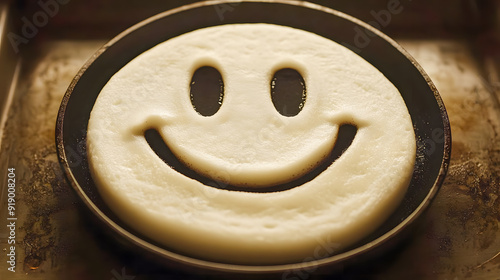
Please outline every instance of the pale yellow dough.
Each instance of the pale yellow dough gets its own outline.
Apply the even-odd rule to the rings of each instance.
[[[91,114],[88,129],[88,153],[92,172],[102,197],[123,221],[136,230],[172,250],[190,256],[228,263],[253,264],[274,264],[300,262],[333,254],[366,236],[384,221],[401,201],[411,177],[415,158],[415,140],[411,119],[399,92],[383,74],[356,54],[335,42],[306,31],[270,24],[233,24],[199,29],[163,42],[135,58],[113,76],[99,94]],[[209,187],[172,169],[155,154],[145,140],[144,130],[156,127],[172,151],[193,169],[202,174],[238,185],[261,187],[287,181],[301,176],[331,151],[336,139],[339,125],[350,122],[358,127],[357,135],[345,153],[314,179],[292,189],[270,193],[232,191]],[[275,71],[282,68],[293,68],[300,72],[307,86],[307,98],[302,111],[295,117],[284,117],[277,112],[271,100],[270,82]],[[190,82],[194,71],[201,66],[212,66],[219,70],[224,80],[225,96],[220,110],[211,117],[200,116],[190,102]]]

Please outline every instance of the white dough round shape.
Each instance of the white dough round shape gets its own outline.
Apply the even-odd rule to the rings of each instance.
[[[334,254],[358,241],[377,228],[394,210],[406,192],[413,170],[415,155],[415,138],[411,119],[401,95],[392,83],[373,66],[348,49],[328,39],[306,31],[272,24],[230,24],[199,29],[168,40],[141,54],[127,64],[112,77],[99,94],[90,116],[87,138],[89,161],[93,178],[104,200],[122,220],[137,231],[173,251],[190,256],[218,262],[240,264],[280,264],[301,262]],[[284,68],[296,69],[303,78],[307,88],[306,100],[302,110],[294,117],[281,116],[271,101],[270,85],[274,72]],[[219,70],[224,82],[224,98],[220,108],[213,116],[203,116],[195,111],[190,99],[190,84],[194,71],[203,66],[210,66]],[[173,169],[154,152],[145,139],[144,132],[152,128],[158,131],[166,144],[178,158],[196,172],[237,186],[256,187],[256,192],[220,189],[205,185]],[[302,176],[332,151],[341,124],[352,124],[358,129],[354,140],[343,154],[315,178],[291,189],[274,192],[258,192],[258,188],[288,181]]]

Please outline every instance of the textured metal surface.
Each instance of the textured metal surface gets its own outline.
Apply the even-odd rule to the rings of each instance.
[[[18,75],[19,63],[18,58],[14,50],[11,46],[7,35],[10,30],[12,30],[12,26],[9,20],[11,17],[9,6],[5,3],[0,3],[0,59],[1,63],[0,72],[0,144],[1,142],[3,127],[7,118],[5,113],[10,106],[13,94],[13,90],[15,87],[15,82],[17,79],[16,75]]]
[[[402,40],[402,44],[421,64],[436,84],[443,98],[449,114],[453,137],[453,148],[449,173],[441,190],[429,212],[424,226],[409,246],[387,270],[384,275],[393,275],[397,270],[401,274],[407,273],[418,276],[422,279],[500,279],[500,233],[499,228],[500,214],[500,117],[498,104],[493,87],[482,75],[482,71],[474,53],[474,47],[467,40]]]
[[[453,136],[453,148],[449,174],[439,194],[412,238],[396,252],[372,264],[358,267],[346,267],[338,277],[373,279],[500,279],[500,109],[498,105],[498,77],[492,69],[498,69],[494,57],[495,53],[482,52],[484,45],[458,35],[446,40],[394,38],[416,58],[437,86],[448,110]],[[54,125],[59,104],[68,85],[81,66],[105,42],[89,40],[62,40],[48,37],[27,45],[23,55],[22,69],[12,106],[9,111],[1,149],[0,174],[10,167],[16,168],[18,198],[17,207],[18,220],[17,237],[17,268],[15,273],[8,271],[5,259],[7,255],[4,220],[0,220],[0,279],[119,279],[125,275],[139,279],[186,279],[193,278],[152,264],[147,260],[109,242],[105,235],[88,220],[76,196],[69,188],[58,165],[54,142]],[[305,279],[310,274],[303,272],[297,279]],[[2,216],[6,208],[1,204]],[[2,194],[6,190],[2,182]]]

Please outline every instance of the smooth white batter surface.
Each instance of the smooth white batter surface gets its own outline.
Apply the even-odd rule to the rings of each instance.
[[[91,114],[88,130],[88,151],[93,176],[104,199],[122,220],[135,229],[171,249],[186,255],[222,262],[249,264],[271,264],[299,262],[332,254],[361,239],[383,222],[401,201],[412,174],[415,155],[415,140],[410,116],[398,90],[374,67],[354,53],[335,42],[306,31],[269,24],[236,24],[206,28],[187,33],[160,44],[138,56],[114,75],[100,93]],[[330,153],[336,139],[339,126],[345,123],[356,124],[358,131],[350,147],[333,164],[311,181],[289,190],[270,193],[231,191],[209,187],[172,169],[156,155],[145,140],[144,131],[150,128],[157,129],[170,149],[186,164],[201,174],[237,185],[260,187],[288,181],[301,176]],[[303,76],[307,89],[307,97],[302,111],[294,117],[284,117],[277,112],[271,100],[270,82],[274,73],[281,68],[294,68]],[[210,117],[202,116],[194,110],[190,100],[190,84],[193,72],[201,66],[212,66],[221,73],[225,88],[223,103],[218,112]]]

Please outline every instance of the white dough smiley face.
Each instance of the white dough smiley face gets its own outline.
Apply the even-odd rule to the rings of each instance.
[[[99,94],[91,114],[88,129],[88,153],[93,177],[103,197],[113,211],[130,226],[157,242],[175,251],[192,256],[229,263],[256,264],[273,264],[299,262],[311,257],[317,258],[319,244],[335,244],[331,249],[343,249],[370,233],[388,217],[402,199],[412,174],[415,155],[415,140],[410,116],[398,91],[377,69],[349,50],[323,37],[301,30],[269,24],[233,24],[199,29],[164,42],[136,57],[113,76]],[[146,140],[145,132],[150,129],[158,131],[164,143],[182,163],[198,174],[238,187],[253,188],[269,187],[301,178],[330,154],[342,124],[357,126],[356,136],[344,154],[312,179],[293,188],[277,192],[256,192],[228,190],[210,187],[173,169],[160,158]],[[302,77],[305,93],[300,112],[286,117],[276,109],[272,95],[274,74],[281,69],[293,69]],[[191,93],[195,72],[206,65],[219,71],[223,87],[220,106],[209,115],[202,115],[194,109]]]

